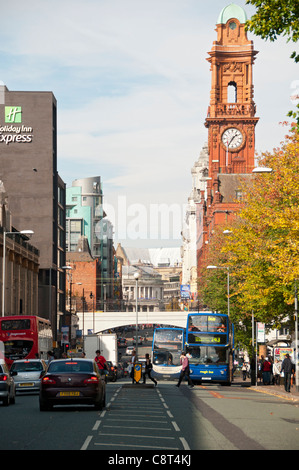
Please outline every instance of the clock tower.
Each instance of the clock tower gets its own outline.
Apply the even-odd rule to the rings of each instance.
[[[238,198],[238,175],[251,173],[254,166],[255,142],[255,127],[259,118],[255,117],[256,107],[254,103],[252,69],[257,52],[253,49],[253,41],[248,40],[244,25],[247,19],[245,11],[238,5],[230,4],[221,11],[216,25],[217,39],[214,43],[207,59],[211,66],[211,73],[212,77],[210,103],[205,125],[208,129],[209,161],[209,175],[207,199],[208,208],[210,204],[221,204],[223,210],[225,204],[230,204]]]

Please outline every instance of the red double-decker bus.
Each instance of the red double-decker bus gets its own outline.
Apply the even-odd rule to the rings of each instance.
[[[53,348],[53,338],[51,326],[49,321],[40,317],[23,315],[17,315],[13,316],[0,317],[0,344],[3,343],[4,347],[5,360],[9,368],[14,361],[20,359],[33,359],[38,357],[43,359],[47,359],[47,352]]]

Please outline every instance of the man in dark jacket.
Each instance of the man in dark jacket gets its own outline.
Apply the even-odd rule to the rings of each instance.
[[[286,358],[283,360],[281,368],[281,373],[284,372],[284,382],[285,390],[286,392],[290,392],[291,378],[291,376],[294,370],[294,365],[291,360],[289,354],[286,354]]]

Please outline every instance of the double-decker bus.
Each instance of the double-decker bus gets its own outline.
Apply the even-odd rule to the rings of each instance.
[[[0,340],[4,345],[5,360],[9,368],[14,361],[20,359],[33,359],[37,357],[44,359],[47,359],[47,352],[53,348],[53,339],[51,326],[48,320],[36,316],[17,315],[13,316],[5,316],[0,318]]]
[[[182,351],[184,348],[184,336],[185,332],[183,328],[166,327],[164,328],[156,328],[154,331],[152,347],[152,361],[153,365],[152,376],[158,379],[174,379],[179,377],[181,368],[180,362],[180,358]]]
[[[230,385],[232,381],[233,371],[234,331],[233,326],[230,322],[228,315],[222,314],[203,312],[205,313],[190,313],[187,318],[186,339],[186,352],[188,353],[190,368],[190,376],[194,382],[203,382],[203,381],[220,383],[224,385]]]

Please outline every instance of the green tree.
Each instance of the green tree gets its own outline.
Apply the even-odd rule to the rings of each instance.
[[[247,29],[263,39],[272,41],[276,40],[278,36],[283,36],[287,37],[287,41],[291,41],[297,44],[299,37],[299,4],[298,0],[247,0],[246,3],[256,6],[256,12],[246,24]],[[299,104],[297,105],[298,111],[294,112],[289,110],[288,116],[297,120],[297,124],[299,128]],[[299,54],[295,51],[291,54],[291,58],[295,60],[295,62],[299,62]]]

